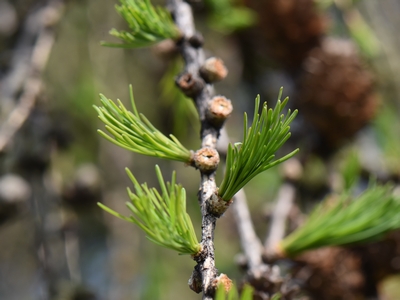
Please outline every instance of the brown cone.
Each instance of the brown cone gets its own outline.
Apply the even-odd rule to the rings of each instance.
[[[245,4],[254,10],[258,14],[259,20],[258,27],[253,31],[257,31],[256,35],[265,42],[267,54],[270,57],[281,66],[287,69],[297,69],[305,58],[310,50],[319,45],[320,39],[324,33],[325,29],[325,21],[317,9],[314,0],[244,0]]]
[[[294,277],[305,283],[304,287],[308,292],[312,299],[324,300],[337,299],[343,299],[350,300],[363,299],[363,291],[365,284],[364,277],[362,271],[362,262],[358,255],[345,248],[333,248],[324,248],[307,252],[295,259],[300,266]]]
[[[351,42],[332,38],[324,40],[321,46],[312,50],[304,65],[304,72],[299,81],[299,90],[296,96],[299,110],[309,124],[315,128],[323,140],[324,148],[332,150],[340,146],[348,139],[352,137],[365,125],[372,119],[377,109],[378,102],[374,89],[374,82],[371,73],[364,68]]]

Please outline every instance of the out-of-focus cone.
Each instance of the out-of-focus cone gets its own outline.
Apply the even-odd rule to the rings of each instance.
[[[378,104],[377,96],[374,92],[374,81],[370,72],[363,66],[355,48],[350,41],[328,38],[322,42],[321,46],[312,50],[304,64],[304,71],[298,83],[299,90],[296,95],[299,110],[306,120],[319,135],[318,150],[326,153],[336,149],[355,134],[374,117]]]
[[[321,38],[325,31],[325,21],[321,14],[317,10],[314,0],[245,0],[244,3],[251,8],[258,14],[259,22],[256,28],[251,31],[258,31],[255,35],[265,43],[267,55],[276,63],[281,67],[288,69],[298,69],[310,50],[319,45]]]
[[[304,288],[310,295],[312,299],[324,300],[337,299],[355,300],[364,298],[363,293],[365,286],[365,280],[362,271],[362,262],[358,255],[350,250],[343,248],[328,247],[307,252],[295,259],[299,266],[298,272],[293,276],[301,282],[303,282]]]

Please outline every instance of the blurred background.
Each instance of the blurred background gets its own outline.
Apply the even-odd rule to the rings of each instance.
[[[95,130],[102,127],[92,106],[99,104],[99,93],[129,103],[128,85],[132,84],[138,110],[165,134],[173,133],[188,149],[199,148],[199,127],[192,103],[174,87],[174,78],[184,65],[176,55],[160,48],[128,50],[102,47],[100,41],[114,41],[108,32],[111,28],[124,29],[126,25],[114,9],[116,0],[0,0],[0,299],[10,300],[33,299],[201,299],[186,286],[195,263],[189,258],[150,243],[138,228],[104,213],[96,204],[100,201],[119,212],[128,214],[126,188],[130,184],[123,168],[129,167],[139,181],[157,187],[154,165],[159,164],[166,178],[175,169],[179,181],[187,190],[189,212],[199,237],[200,214],[196,195],[199,183],[198,172],[179,163],[145,157],[123,150],[100,138]],[[274,104],[280,87],[284,86],[283,96],[290,96],[289,108],[299,108],[300,113],[292,127],[293,135],[286,150],[300,147],[299,161],[303,175],[297,176],[296,221],[332,190],[341,190],[346,183],[344,173],[357,180],[361,191],[372,177],[379,181],[399,184],[400,174],[400,34],[400,2],[396,0],[208,0],[203,2],[193,1],[197,29],[204,35],[206,55],[221,57],[230,71],[227,79],[216,85],[216,92],[232,100],[235,111],[225,126],[233,142],[241,140],[243,112],[253,113],[255,95],[261,94],[261,100]],[[352,249],[334,248],[287,263],[302,269],[294,277],[304,289],[301,299],[400,299],[400,235],[396,231],[382,242]],[[255,178],[245,188],[256,229],[261,239],[265,238],[275,197],[286,175],[277,167]],[[240,246],[233,217],[229,211],[218,221],[215,239],[216,259],[218,270],[239,282],[242,275],[237,263]]]

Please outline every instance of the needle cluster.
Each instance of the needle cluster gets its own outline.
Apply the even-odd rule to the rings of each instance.
[[[124,220],[135,224],[141,228],[146,234],[147,238],[157,244],[176,251],[182,254],[196,255],[202,249],[197,239],[190,217],[186,211],[186,193],[184,188],[180,185],[176,184],[176,175],[173,171],[171,183],[165,184],[160,168],[156,165],[156,172],[161,190],[161,194],[154,188],[148,188],[146,183],[140,185],[136,179],[128,169],[125,169],[134,186],[134,193],[128,187],[128,192],[131,202],[125,203],[132,213],[130,217],[124,216],[105,206],[99,203],[98,205],[106,211],[115,216]]]
[[[215,297],[215,300],[252,300],[253,298],[253,289],[251,286],[247,285],[244,286],[240,296],[239,298],[238,292],[235,286],[233,286],[227,294],[225,290],[224,286],[220,285],[217,290]]]
[[[260,98],[258,95],[255,101],[255,108],[252,126],[248,128],[247,113],[244,114],[244,127],[243,142],[233,145],[229,145],[227,154],[226,165],[226,173],[219,189],[218,195],[223,199],[228,201],[244,186],[254,177],[264,171],[288,159],[297,153],[298,149],[278,159],[275,159],[275,154],[290,137],[290,125],[297,113],[297,109],[292,113],[289,109],[286,116],[282,113],[288,101],[288,97],[282,101],[280,101],[282,90],[281,88],[277,103],[274,109],[268,108],[266,103],[264,103],[261,114],[258,113],[260,102]]]
[[[334,199],[328,198],[313,211],[304,225],[300,227],[282,241],[278,248],[282,251],[284,256],[294,256],[304,251],[325,246],[333,246],[367,242],[378,239],[383,236],[386,232],[400,228],[400,197],[392,195],[390,186],[377,186],[369,188],[357,198],[352,199],[346,194],[338,199]]]
[[[139,114],[136,108],[131,87],[130,88],[130,95],[133,112],[128,111],[122,103],[118,99],[118,106],[111,100],[106,98],[104,95],[100,95],[103,106],[101,107],[94,106],[98,113],[100,120],[105,123],[105,127],[111,136],[101,130],[97,130],[104,138],[117,145],[128,150],[145,155],[189,163],[191,160],[191,152],[180,143],[177,138],[172,135],[168,138],[153,126],[150,122],[143,114]]]
[[[130,31],[111,29],[110,34],[122,40],[123,44],[103,42],[103,45],[112,47],[129,48],[147,47],[166,39],[178,39],[180,36],[180,32],[173,22],[170,13],[165,8],[159,7],[154,7],[149,0],[120,0],[121,4],[116,6],[116,9],[125,20],[130,28]]]

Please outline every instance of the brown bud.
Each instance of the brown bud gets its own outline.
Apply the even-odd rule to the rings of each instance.
[[[205,173],[209,173],[215,171],[217,168],[220,160],[218,152],[215,149],[207,147],[204,147],[195,152],[194,157],[194,161],[196,168]]]
[[[214,57],[210,57],[212,58],[207,59],[203,65],[200,69],[200,74],[207,83],[211,83],[222,80],[227,76],[228,72],[222,60]]]
[[[188,41],[189,41],[190,45],[195,48],[200,48],[204,43],[204,39],[201,33],[197,32],[192,36],[190,37]]]
[[[283,163],[281,168],[284,178],[289,181],[295,182],[300,181],[303,175],[303,167],[301,163],[298,159],[294,158],[292,158]]]
[[[225,292],[227,293],[231,290],[232,286],[232,280],[225,274],[221,273],[214,281],[215,286],[220,288],[224,288]]]
[[[200,78],[196,78],[190,73],[184,73],[178,77],[176,81],[177,86],[181,89],[184,94],[189,97],[193,97],[197,95],[204,87],[204,83]]]
[[[221,217],[226,211],[233,202],[233,199],[227,201],[223,199],[216,193],[214,194],[212,194],[212,195],[208,201],[208,210],[216,217]]]
[[[167,39],[158,43],[152,47],[152,50],[154,54],[164,60],[169,60],[177,56],[179,52],[175,41],[171,39]]]
[[[208,121],[217,127],[222,127],[222,126],[224,122],[230,115],[233,109],[232,105],[230,100],[222,96],[217,96],[212,98],[208,106],[207,115],[207,117]]]
[[[201,273],[195,268],[188,282],[190,289],[197,293],[201,293],[202,291],[202,286]]]

